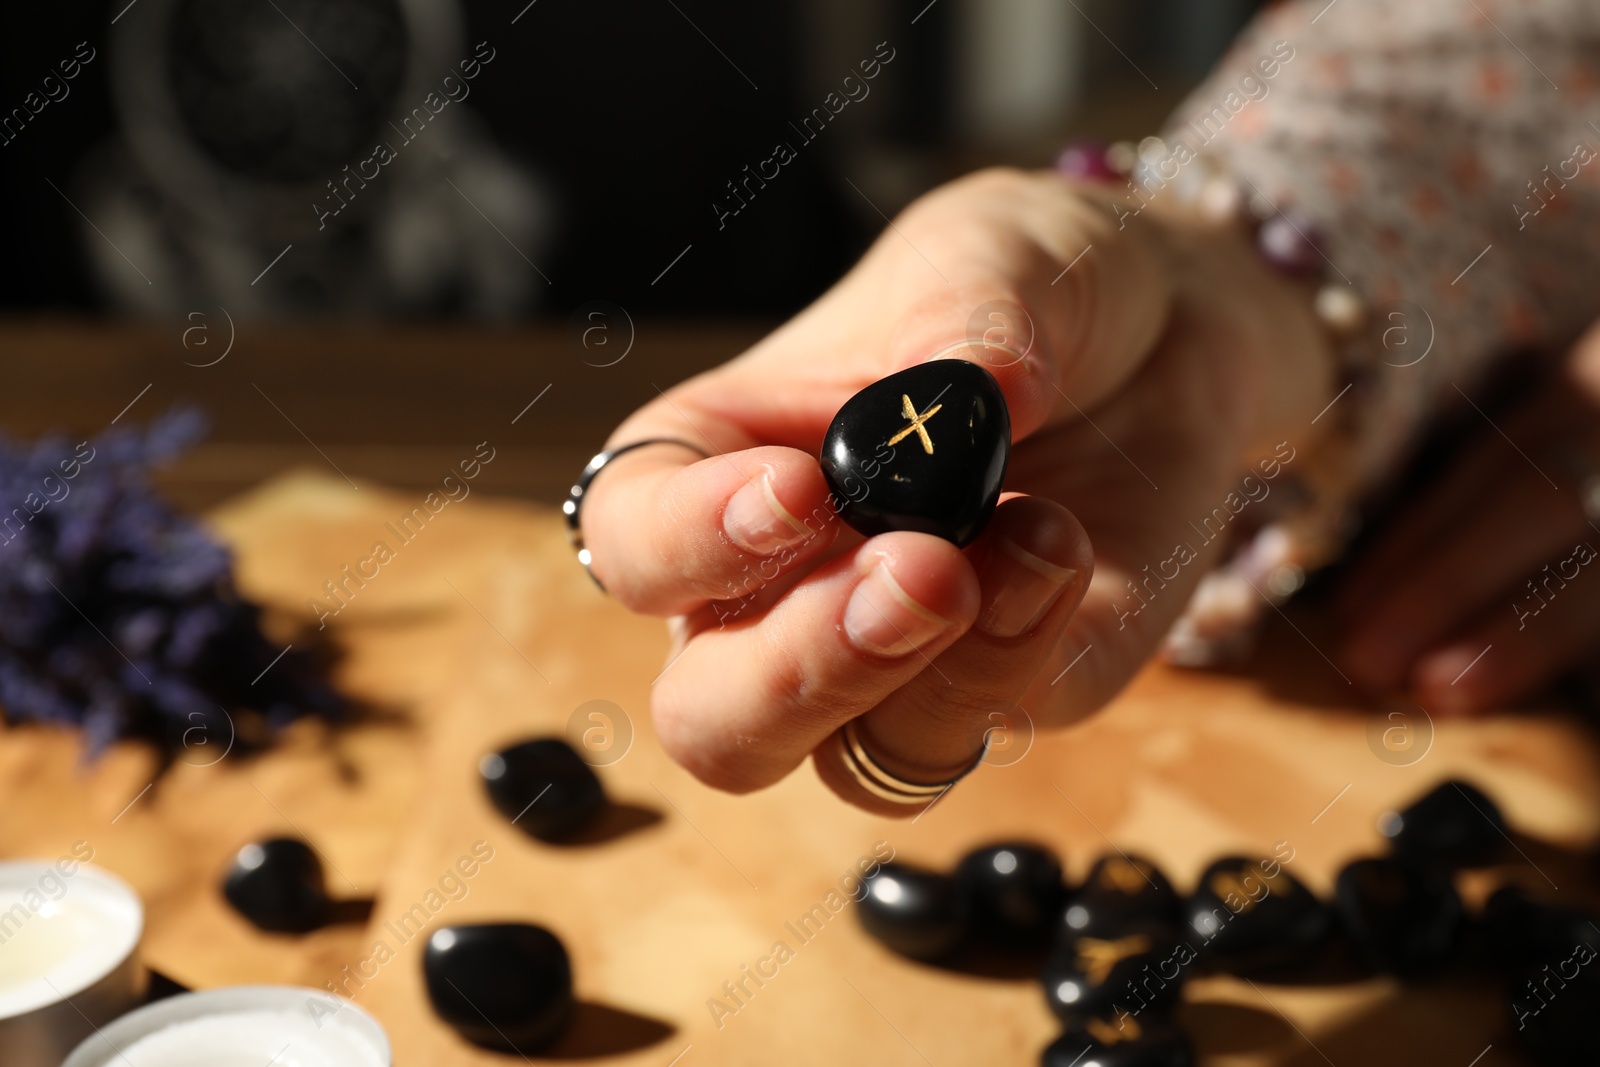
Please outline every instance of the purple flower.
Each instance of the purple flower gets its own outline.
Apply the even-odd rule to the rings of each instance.
[[[80,726],[90,754],[126,737],[144,737],[176,753],[191,726],[232,737],[233,716],[253,717],[272,730],[309,713],[341,719],[347,708],[316,670],[312,656],[299,642],[263,677],[260,672],[283,651],[261,631],[259,607],[239,598],[233,586],[231,553],[198,522],[173,510],[149,485],[148,468],[173,458],[204,435],[206,423],[198,411],[176,411],[144,428],[120,427],[89,443],[52,435],[25,446],[0,435],[0,713],[9,719]]]

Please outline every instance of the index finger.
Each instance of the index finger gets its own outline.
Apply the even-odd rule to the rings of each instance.
[[[629,421],[616,433],[614,449],[638,441],[660,439],[660,443],[629,450],[603,467],[584,494],[579,515],[592,573],[608,592],[633,611],[664,615],[683,614],[709,601],[734,600],[783,584],[833,542],[840,525],[817,460],[807,453],[781,446],[757,445],[735,426],[708,426],[716,420],[653,413]],[[696,447],[713,453],[705,459],[696,456]]]

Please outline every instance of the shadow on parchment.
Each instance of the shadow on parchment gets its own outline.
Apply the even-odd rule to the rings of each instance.
[[[375,905],[374,898],[351,898],[330,901],[326,925],[358,925],[363,927],[368,924]]]
[[[1326,1067],[1328,1062],[1369,1067],[1409,1067],[1424,1063],[1467,1065],[1482,1060],[1478,1067],[1521,1067],[1532,1063],[1520,1049],[1510,1031],[1509,994],[1506,985],[1484,976],[1463,976],[1429,984],[1398,986],[1393,995],[1332,1026],[1319,1027],[1309,1039],[1297,1034],[1270,1063],[1275,1067]]]
[[[611,802],[597,815],[592,823],[570,836],[558,840],[542,842],[560,848],[580,848],[608,844],[622,838],[660,824],[664,820],[661,812],[655,809],[629,803]]]
[[[675,1026],[654,1018],[595,1002],[579,1001],[569,1027],[554,1044],[537,1052],[537,1059],[572,1060],[594,1059],[620,1055],[646,1048],[665,1040],[677,1032]]]
[[[1287,1047],[1290,1040],[1296,1037],[1293,1029],[1284,1018],[1266,1008],[1259,1009],[1227,1001],[1185,1001],[1176,1008],[1176,1017],[1181,1027],[1188,1036],[1197,1057],[1204,1063],[1210,1056],[1255,1053],[1278,1047]]]

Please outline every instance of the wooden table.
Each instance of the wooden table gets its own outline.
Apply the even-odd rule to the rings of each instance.
[[[336,733],[302,723],[275,750],[249,759],[196,743],[158,780],[150,754],[128,745],[85,767],[74,736],[37,727],[0,730],[0,856],[59,856],[80,840],[143,893],[149,912],[144,954],[151,965],[190,987],[269,981],[344,988],[390,1029],[401,1065],[517,1063],[467,1046],[434,1019],[421,992],[419,927],[488,919],[536,920],[558,931],[572,952],[583,1009],[570,1035],[534,1062],[583,1059],[606,1064],[1031,1064],[1054,1030],[1034,980],[947,972],[899,960],[865,937],[845,908],[804,942],[790,928],[874,850],[939,867],[996,838],[1034,839],[1058,849],[1074,878],[1112,844],[1152,855],[1186,890],[1206,861],[1226,852],[1294,848],[1291,870],[1322,894],[1343,862],[1379,847],[1376,816],[1454,774],[1485,785],[1527,836],[1508,875],[1570,891],[1593,879],[1585,853],[1600,830],[1600,749],[1560,712],[1527,712],[1437,728],[1425,756],[1412,762],[1377,756],[1368,736],[1389,709],[1365,708],[1294,629],[1272,626],[1248,672],[1209,675],[1149,668],[1108,712],[1069,732],[1036,738],[1015,763],[984,768],[914,823],[883,820],[841,806],[806,767],[778,786],[742,799],[708,791],[664,757],[649,730],[647,693],[667,647],[660,623],[629,616],[596,592],[573,561],[552,510],[479,492],[444,511],[329,624],[343,651],[338,683],[379,710],[368,722]],[[1405,987],[1384,979],[1310,988],[1210,978],[1191,983],[1181,1015],[1207,1065],[1440,1064],[1514,1065],[1504,990],[1470,977]],[[210,512],[212,524],[238,551],[240,581],[283,628],[312,619],[306,602],[422,496],[419,489],[384,490],[343,450],[270,482]],[[611,701],[634,730],[631,748],[600,772],[619,809],[593,841],[559,848],[527,839],[489,806],[476,782],[476,759],[489,748],[527,735],[564,733],[576,709],[592,700]],[[243,841],[280,832],[304,834],[327,858],[335,894],[377,898],[369,920],[298,937],[259,934],[227,909],[216,892],[219,872]],[[782,940],[794,953],[772,979],[735,1001],[725,990]],[[502,429],[534,392],[478,383]],[[494,853],[469,881],[444,877],[473,848]],[[88,378],[81,404],[108,405],[119,392]],[[322,410],[313,438],[337,424],[337,391]],[[541,477],[559,485],[586,444]],[[493,430],[463,432],[452,463]],[[131,398],[148,374],[113,374]],[[65,359],[78,348],[53,333]]]
[[[166,471],[161,485],[178,503],[198,511],[299,464],[400,489],[433,487],[477,442],[488,439],[499,453],[483,484],[496,493],[558,503],[582,465],[626,414],[675,382],[730,358],[759,338],[770,324],[635,322],[623,317],[512,330],[431,325],[269,326],[228,320],[214,307],[181,319],[129,323],[52,319],[0,319],[0,428],[24,439],[57,429],[99,434],[111,424],[141,424],[176,405],[197,405],[213,417],[210,437]]]

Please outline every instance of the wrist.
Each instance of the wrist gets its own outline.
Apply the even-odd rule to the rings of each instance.
[[[1322,434],[1315,421],[1338,393],[1336,343],[1315,311],[1317,284],[1282,274],[1264,260],[1251,229],[1238,222],[1209,216],[1193,205],[1175,202],[1161,206],[1150,215],[1171,279],[1174,324],[1204,332],[1204,343],[1189,348],[1204,362],[1216,421],[1242,466],[1251,465],[1286,441],[1299,448]]]
[[[1365,304],[1341,273],[1342,284],[1315,284],[1331,268],[1311,220],[1283,211],[1211,160],[1180,155],[1155,137],[1136,145],[1076,142],[1058,157],[1056,171],[1106,209],[1121,237],[1155,246],[1170,292],[1171,320],[1166,329],[1210,335],[1185,347],[1199,352],[1219,390],[1209,398],[1219,429],[1225,429],[1242,457],[1256,456],[1289,433],[1306,440],[1308,428],[1334,396],[1336,367],[1334,336],[1350,337],[1365,320]]]

